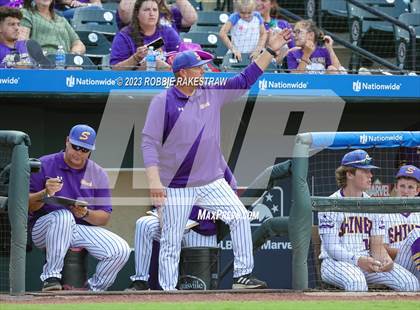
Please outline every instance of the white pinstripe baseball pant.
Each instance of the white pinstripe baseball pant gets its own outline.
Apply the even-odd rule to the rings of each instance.
[[[395,262],[399,264],[408,270],[416,276],[419,281],[420,281],[420,272],[417,270],[412,258],[412,251],[411,247],[414,242],[419,238],[420,238],[420,229],[418,228],[414,228],[402,242],[399,248],[398,254],[397,255],[395,259]]]
[[[90,289],[94,291],[100,291],[105,290],[112,285],[115,280],[118,273],[128,261],[131,249],[125,240],[113,233],[101,227],[76,224],[73,214],[68,210],[61,209],[50,213],[39,218],[34,225],[32,233],[32,239],[35,245],[40,248],[46,248],[46,263],[43,268],[43,271],[40,277],[42,281],[51,277],[61,278],[61,273],[64,263],[64,258],[69,247],[83,247],[93,256],[99,260],[95,274],[88,281]]]
[[[193,206],[196,205],[220,215],[220,219],[230,226],[231,235],[234,255],[234,277],[238,277],[252,272],[254,262],[253,257],[252,241],[250,224],[248,212],[237,196],[224,179],[219,179],[205,186],[184,188],[167,188],[165,205],[162,209],[163,223],[162,233],[160,241],[159,268],[159,283],[164,290],[175,290],[178,278],[178,266],[180,257],[181,243],[184,229]]]
[[[150,262],[151,260],[153,244],[153,240],[160,241],[161,235],[161,231],[159,219],[154,216],[145,216],[138,219],[136,223],[135,242],[134,241],[135,255],[135,266],[136,274],[129,278],[133,281],[139,280],[148,281],[149,277]],[[217,247],[217,239],[216,235],[206,236],[199,234],[192,230],[190,230],[184,234],[182,241],[182,247]]]
[[[321,276],[323,281],[348,291],[368,291],[368,284],[380,284],[385,285],[397,291],[419,291],[419,283],[415,276],[406,269],[395,263],[393,268],[390,272],[371,273],[365,272],[359,267],[349,263],[335,260],[330,258],[324,258],[321,264]]]

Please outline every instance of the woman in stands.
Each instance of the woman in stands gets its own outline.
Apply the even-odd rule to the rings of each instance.
[[[129,26],[124,27],[114,38],[112,45],[110,62],[114,70],[142,69],[144,64],[143,60],[147,53],[147,44],[162,36],[164,42],[163,51],[168,52],[177,50],[181,40],[177,32],[170,26],[159,24],[159,10],[157,0],[137,0],[134,7],[133,16]],[[169,69],[168,65],[162,61],[158,61],[157,65],[158,69]]]
[[[325,36],[318,28],[312,20],[301,20],[295,24],[294,31],[295,45],[301,49],[290,52],[287,57],[288,68],[294,70],[293,73],[312,73],[316,74],[331,73],[346,73],[334,51],[333,46],[333,39],[329,36]]]
[[[176,0],[175,5],[168,5],[165,0],[158,0],[158,3],[160,15],[160,24],[163,25],[171,26],[179,33],[182,29],[189,28],[197,21],[197,14],[194,8],[188,0]],[[118,9],[117,13],[117,17],[119,20],[119,26],[123,27],[124,26],[129,24],[131,20],[133,15],[133,11],[135,0],[121,0]]]
[[[24,9],[22,9],[23,17],[21,24],[20,34],[19,39],[22,40],[32,39],[38,42],[41,46],[43,50],[49,53],[55,53],[60,45],[62,45],[65,51],[69,53],[83,54],[85,51],[85,47],[74,30],[64,17],[55,14],[54,10],[55,0],[24,0]]]
[[[278,31],[282,29],[288,28],[293,30],[292,26],[285,20],[279,18],[279,6],[276,0],[256,0],[257,10],[261,15],[263,19],[265,28],[267,30]],[[293,37],[292,40],[288,43],[289,49],[295,46]]]

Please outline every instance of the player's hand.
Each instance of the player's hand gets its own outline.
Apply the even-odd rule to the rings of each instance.
[[[380,268],[382,267],[382,263],[379,261],[371,257],[363,256],[359,258],[357,265],[362,269],[367,272],[380,272]]]
[[[285,28],[280,31],[276,31],[274,32],[270,30],[268,34],[268,36],[267,47],[271,48],[274,52],[279,52],[281,48],[285,45],[290,42],[292,35],[292,30]]]
[[[63,186],[63,182],[62,179],[58,178],[47,178],[45,185],[45,187],[46,193],[50,196],[56,195],[55,194],[55,193],[60,191],[61,190]]]
[[[389,257],[386,257],[381,260],[382,266],[380,269],[380,272],[387,272],[392,270],[393,268],[393,264],[394,264],[393,260]]]
[[[88,212],[88,208],[85,206],[74,205],[70,207],[70,210],[76,218],[80,218],[84,217],[87,213]]]
[[[150,184],[150,195],[152,202],[152,204],[158,208],[164,205],[166,197],[166,191],[163,185],[159,182],[152,184]]]

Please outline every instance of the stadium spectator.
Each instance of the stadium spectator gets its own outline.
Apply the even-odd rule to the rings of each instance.
[[[132,19],[130,25],[125,27],[115,35],[112,45],[110,63],[114,70],[144,69],[144,62],[142,62],[147,53],[147,44],[161,37],[164,42],[163,51],[168,52],[177,50],[181,40],[177,32],[170,26],[159,24],[159,9],[157,0],[137,0],[135,4],[133,15],[137,17]],[[164,70],[169,69],[169,65],[161,60],[157,60],[157,69]]]
[[[346,73],[334,51],[333,46],[333,39],[329,36],[325,36],[318,28],[312,20],[303,20],[296,23],[294,27],[294,37],[296,46],[302,48],[299,50],[293,51],[288,54],[287,59],[289,69],[295,69],[294,73],[313,73],[317,74],[330,73]]]
[[[223,25],[219,33],[220,37],[225,45],[229,49],[228,54],[231,54],[240,61],[242,60],[241,53],[251,53],[250,57],[253,58],[257,57],[265,45],[267,37],[267,33],[264,26],[263,20],[260,14],[255,11],[256,5],[254,0],[240,0],[237,4],[237,11],[229,16],[229,20]],[[229,39],[228,34],[230,32],[232,40]]]
[[[0,7],[6,6],[7,7],[18,8],[22,8],[23,6],[23,0],[0,0]]]
[[[60,11],[63,17],[70,21],[73,17],[76,10],[93,9],[101,9],[102,5],[101,0],[58,0],[55,7],[59,11]]]
[[[197,20],[197,14],[194,8],[188,0],[176,0],[175,5],[168,5],[165,0],[157,0],[160,14],[160,25],[171,26],[179,33],[182,29],[191,27]],[[119,20],[119,24],[121,27],[130,24],[133,14],[134,5],[136,1],[134,0],[121,0],[118,9],[117,13],[117,17]]]
[[[292,26],[285,20],[279,18],[279,6],[276,0],[256,0],[256,7],[258,11],[261,15],[263,19],[265,28],[267,31],[270,30],[276,31],[287,28],[293,30]],[[292,40],[288,43],[289,49],[295,46],[294,40],[292,36]]]
[[[323,281],[348,291],[368,291],[368,284],[382,284],[399,291],[419,291],[419,283],[415,276],[403,267],[392,261],[384,246],[385,224],[384,226],[384,215],[369,213],[331,212],[319,212],[318,216],[319,222],[319,231],[321,239],[321,276]],[[354,150],[344,155],[341,162],[335,173],[339,190],[330,196],[339,199],[347,197],[370,197],[364,192],[372,186],[372,169],[379,168],[371,164],[372,159],[365,150]]]
[[[5,6],[0,7],[0,68],[25,67],[30,67],[32,63],[27,51],[26,45],[26,41],[18,40],[18,37],[20,21],[23,17],[21,12],[17,9]]]
[[[24,5],[24,9],[22,9],[23,16],[19,38],[23,40],[33,39],[39,43],[44,51],[48,53],[55,53],[61,44],[67,53],[84,54],[86,48],[74,30],[65,18],[55,13],[54,8],[55,0],[25,0]]]
[[[386,214],[384,219],[386,233],[385,238],[386,249],[393,260],[414,274],[420,282],[420,212],[405,212],[399,213]],[[397,197],[405,197],[412,198],[418,196],[420,192],[420,169],[412,165],[403,165],[398,171],[396,175],[395,193]]]

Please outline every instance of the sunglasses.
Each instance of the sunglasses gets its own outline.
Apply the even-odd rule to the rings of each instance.
[[[78,151],[82,151],[83,153],[87,153],[91,151],[91,150],[88,149],[77,145],[71,144],[71,148],[72,146],[73,150]]]
[[[355,164],[370,165],[373,159],[369,156],[365,156],[367,157],[365,159],[349,162],[343,165],[347,166],[350,165]]]

